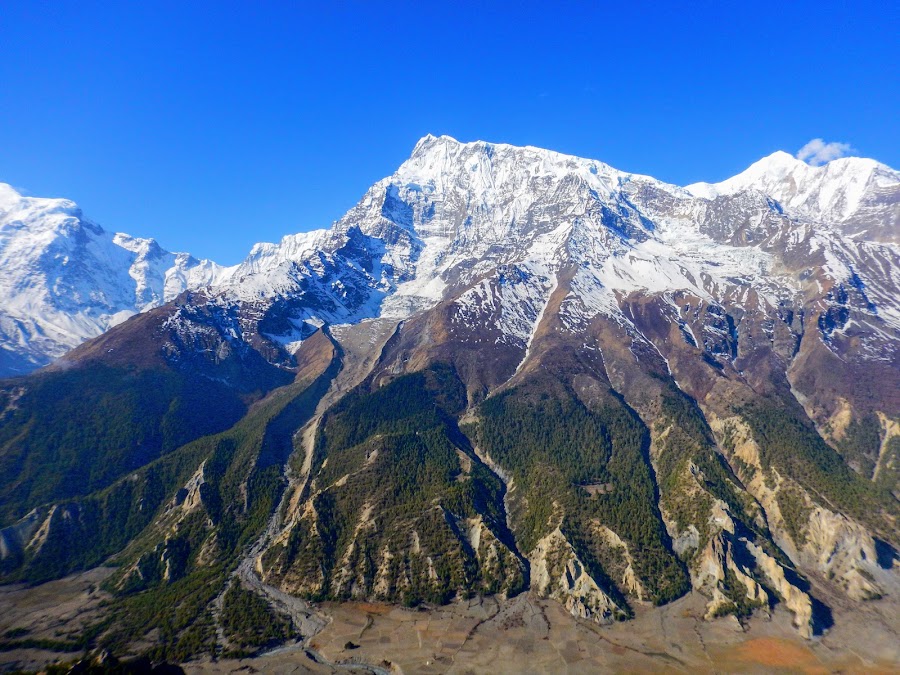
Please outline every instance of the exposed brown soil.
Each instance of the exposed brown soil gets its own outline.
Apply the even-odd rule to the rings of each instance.
[[[477,599],[434,609],[408,609],[375,602],[326,603],[319,608],[331,621],[308,645],[289,645],[252,659],[191,662],[183,665],[189,673],[269,672],[286,673],[374,672],[411,673],[591,673],[595,672],[668,673],[900,673],[900,646],[896,605],[886,600],[842,610],[833,629],[823,637],[808,642],[797,635],[788,612],[778,607],[771,617],[756,616],[743,627],[733,617],[704,622],[705,598],[692,594],[664,607],[637,606],[635,619],[605,627],[574,618],[559,604],[525,594],[508,601]],[[105,594],[96,589],[109,570],[96,570],[32,588],[21,586],[0,587],[0,632],[27,628],[29,637],[61,640],[74,635],[85,622],[96,617]],[[68,661],[81,655],[21,648],[0,653],[0,673],[18,669],[36,669],[55,661]]]
[[[644,673],[875,673],[900,672],[900,646],[894,643],[891,627],[869,617],[866,627],[870,648],[865,659],[854,652],[855,631],[841,632],[809,642],[797,636],[788,613],[778,609],[770,619],[758,616],[743,628],[734,618],[703,622],[704,604],[700,596],[689,596],[663,608],[638,607],[635,620],[603,627],[571,617],[560,604],[524,595],[509,601],[475,600],[433,610],[413,610],[378,604],[361,603],[327,604],[322,608],[332,621],[309,645],[327,662],[360,669],[364,663],[392,673],[584,673],[607,672]],[[234,672],[251,666],[261,672],[290,672],[290,668],[308,667],[307,655],[300,650],[278,652],[251,660],[187,665],[188,672]],[[847,616],[848,622],[864,617]]]

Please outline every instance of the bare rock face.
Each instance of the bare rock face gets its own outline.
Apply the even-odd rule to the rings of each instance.
[[[627,615],[602,589],[586,569],[564,534],[557,528],[541,540],[530,554],[532,589],[541,596],[555,599],[562,603],[573,616],[588,619],[600,624],[608,624]]]
[[[877,544],[871,533],[856,521],[842,514],[837,514],[819,504],[799,484],[776,474],[768,474],[762,469],[758,446],[753,440],[749,428],[737,417],[725,421],[717,420],[712,426],[720,431],[727,428],[733,455],[740,463],[739,474],[750,492],[763,506],[776,539],[793,561],[802,568],[821,575],[839,586],[855,601],[881,597],[884,593],[877,580],[892,586],[897,582],[878,563]],[[799,522],[788,527],[781,509],[784,504],[791,504],[800,512],[796,516]]]
[[[783,600],[785,604],[794,614],[794,624],[802,636],[808,638],[812,637],[814,631],[812,602],[807,594],[789,581],[785,572],[785,568],[776,561],[772,556],[753,544],[748,542],[746,547],[775,590]]]
[[[709,541],[706,548],[696,557],[692,571],[692,581],[694,588],[710,596],[710,601],[707,605],[706,619],[710,620],[721,615],[732,613],[736,604],[735,599],[747,604],[752,608],[767,608],[771,600],[768,594],[753,576],[757,571],[735,562],[733,554],[733,540],[721,533]]]
[[[639,602],[647,602],[647,594],[635,570],[635,563],[627,544],[613,531],[607,527],[597,524],[597,530],[605,540],[607,545],[622,558],[625,566],[618,583],[629,596],[634,598]]]
[[[881,587],[878,582],[889,584],[892,591],[898,582],[878,564],[879,556],[874,538],[864,527],[843,515],[834,513],[818,505],[810,514],[806,534],[806,542],[800,552],[800,559],[809,567],[821,573],[845,590],[848,596],[855,600],[866,600],[880,597],[888,590]],[[893,566],[893,560],[887,563],[889,571]]]
[[[205,484],[204,468],[205,462],[204,462],[186,484],[176,494],[173,500],[173,507],[179,507],[186,512],[193,511],[201,506],[203,499],[202,491]]]
[[[288,567],[281,559],[292,530],[299,527],[308,532],[310,537],[318,538],[319,532],[317,523],[318,517],[312,503],[307,502],[302,510],[300,517],[293,522],[272,545],[268,555],[261,563],[262,572],[261,577],[266,583],[276,585],[287,593],[302,597],[314,597],[320,594],[326,583],[326,578],[320,565],[313,565],[308,570],[295,565]],[[386,574],[382,574],[375,583],[380,587],[387,587]],[[394,556],[387,550],[382,553],[382,562],[388,562]]]

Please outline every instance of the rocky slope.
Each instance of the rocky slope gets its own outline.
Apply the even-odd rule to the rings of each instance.
[[[829,627],[840,602],[897,602],[900,437],[900,251],[896,243],[898,173],[865,160],[840,160],[815,170],[777,153],[725,184],[680,188],[591,161],[542,150],[427,136],[395,174],[379,182],[334,227],[255,247],[245,262],[174,301],[126,321],[68,354],[63,363],[4,386],[1,456],[9,501],[0,551],[8,578],[43,579],[115,554],[122,570],[113,581],[124,616],[151,597],[184,608],[163,642],[169,656],[207,648],[218,620],[213,601],[234,569],[252,570],[259,584],[309,600],[359,598],[438,603],[475,594],[513,595],[527,588],[559,601],[575,615],[601,624],[629,617],[637,604],[665,604],[693,590],[706,598],[708,617],[766,612],[783,602],[804,637]],[[89,378],[107,373],[87,403],[100,420],[123,413],[108,391],[133,392],[137,373],[162,373],[219,386],[249,410],[237,424],[157,446],[141,466],[120,462],[84,489],[68,489],[60,500],[38,478],[38,466],[20,460],[32,446],[51,457],[76,441],[53,431],[63,422],[35,423],[41,410],[73,405],[37,395],[71,373]],[[140,613],[109,641],[141,635],[164,619]],[[100,447],[94,461],[109,460],[112,445]],[[105,522],[127,523],[108,533]]]

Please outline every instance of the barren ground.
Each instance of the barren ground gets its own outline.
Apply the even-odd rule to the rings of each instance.
[[[789,613],[779,607],[770,618],[758,614],[744,628],[733,618],[703,622],[704,598],[692,594],[663,608],[637,607],[635,620],[604,627],[571,617],[560,604],[525,594],[508,601],[489,599],[462,602],[436,609],[408,609],[372,603],[325,603],[319,607],[329,624],[306,645],[289,645],[252,659],[191,662],[183,666],[190,673],[298,673],[367,672],[422,673],[589,673],[593,672],[788,673],[900,673],[900,618],[895,601],[881,601],[840,609],[835,626],[820,638],[806,642],[793,630]],[[0,635],[15,629],[28,630],[27,637],[64,641],[75,636],[85,622],[96,617],[105,595],[96,587],[109,572],[102,568],[33,588],[14,586],[0,587]],[[38,668],[52,661],[77,659],[79,653],[61,654],[35,648],[0,652],[0,671]]]

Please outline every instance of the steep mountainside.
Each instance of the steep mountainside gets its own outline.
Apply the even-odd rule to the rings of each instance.
[[[631,616],[637,604],[664,604],[692,591],[706,596],[708,618],[764,612],[782,602],[807,638],[838,620],[843,602],[895,602],[900,586],[900,485],[900,252],[896,240],[898,173],[865,160],[839,160],[816,170],[776,154],[724,184],[680,188],[591,161],[542,150],[426,136],[395,174],[379,182],[332,228],[256,246],[244,263],[77,348],[56,365],[2,387],[0,448],[6,500],[0,550],[5,578],[37,581],[114,558],[112,624],[96,628],[100,643],[120,646],[160,627],[159,653],[174,657],[228,648],[222,604],[243,586],[289,609],[293,599],[378,599],[409,604],[440,603],[477,594],[513,595],[526,589],[557,600],[575,615],[601,624]],[[212,430],[192,423],[188,435],[151,436],[195,398],[141,380],[146,373],[210,387],[203,412],[239,411]],[[134,415],[134,400],[157,412],[145,431],[153,452],[122,454],[106,421]],[[86,456],[108,468],[71,488],[71,462],[46,478],[43,467],[57,457]],[[87,415],[92,422],[90,450],[82,446],[65,420]],[[53,397],[67,377],[90,383],[85,398]],[[131,448],[148,447],[142,438],[127,438]]]

